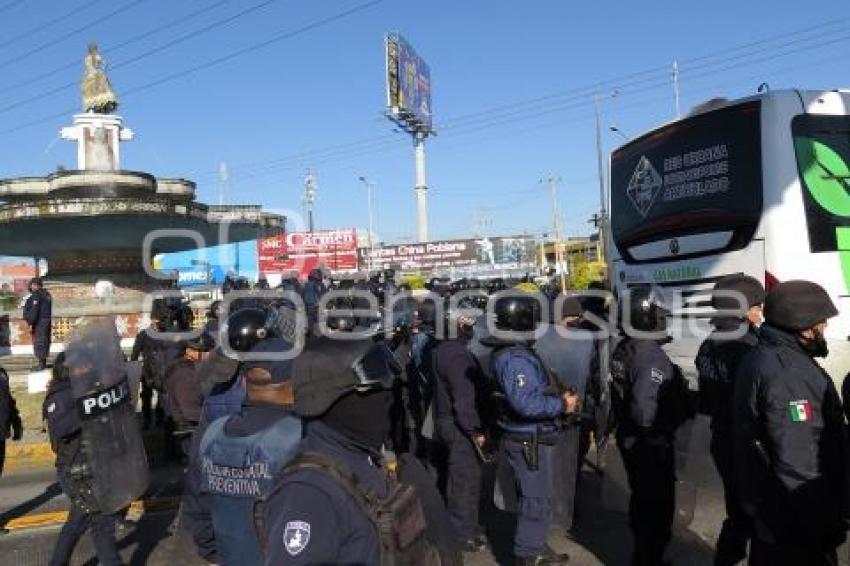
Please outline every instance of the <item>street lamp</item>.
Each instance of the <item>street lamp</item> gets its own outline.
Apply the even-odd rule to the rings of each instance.
[[[620,136],[623,140],[627,141],[630,139],[617,127],[612,125],[609,128],[610,131],[615,133]]]
[[[373,228],[372,192],[374,188],[375,184],[361,175],[358,179],[364,184],[367,190],[368,225],[369,247],[369,253],[367,263],[368,276],[371,276],[374,251],[374,243],[373,239],[374,235]]]

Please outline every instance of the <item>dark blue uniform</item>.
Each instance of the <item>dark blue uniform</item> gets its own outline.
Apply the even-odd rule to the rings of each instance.
[[[201,490],[202,481],[199,454],[200,442],[209,423],[219,418],[239,412],[246,398],[246,390],[242,377],[234,376],[229,382],[216,384],[205,401],[201,413],[201,419],[191,441],[190,462],[184,483],[184,491],[181,501],[181,520],[193,537],[198,553],[201,557],[210,562],[215,562],[217,553],[209,496]]]
[[[51,444],[56,454],[56,463],[58,479],[63,490],[67,494],[74,490],[71,470],[74,465],[79,465],[84,459],[81,443],[81,425],[77,412],[69,380],[53,381],[44,402],[43,415],[47,423]],[[115,530],[115,515],[90,514],[81,509],[72,499],[70,513],[61,530],[50,561],[50,566],[64,566],[68,564],[78,541],[85,532],[90,527],[99,563],[106,565],[117,565],[121,563],[116,547]]]
[[[380,564],[380,542],[374,525],[360,505],[329,475],[320,471],[299,470],[285,476],[266,504],[266,565],[365,564]],[[320,421],[312,421],[307,425],[302,450],[328,456],[348,467],[359,482],[369,489],[379,498],[387,497],[388,484],[381,466],[381,454],[331,428]]]
[[[758,340],[757,330],[742,321],[730,320],[714,322],[717,330],[704,341],[699,350],[695,361],[699,376],[700,410],[711,417],[711,429],[712,433],[710,449],[716,467],[723,483],[727,517],[723,523],[716,547],[715,564],[719,566],[734,564],[746,557],[747,545],[751,535],[752,526],[751,521],[740,505],[737,482],[734,473],[732,432],[733,420],[733,398],[736,369],[747,353],[754,348]],[[723,334],[727,335],[737,330],[744,334],[733,340],[723,338]]]
[[[262,524],[255,522],[256,506],[268,497],[281,471],[294,455],[301,440],[301,423],[287,407],[248,401],[237,415],[219,418],[208,426],[200,442],[197,463],[201,472],[193,477],[201,480],[200,491],[208,496],[203,500],[209,504],[215,539],[216,557],[223,564],[258,564],[262,562],[263,549],[257,534]]]
[[[846,430],[840,399],[830,377],[801,346],[795,335],[766,324],[761,329],[758,344],[742,361],[736,373],[734,396],[734,440],[736,471],[739,476],[739,492],[743,507],[755,520],[749,564],[779,566],[795,564],[820,565],[837,564],[836,549],[845,539],[847,524],[848,471],[846,461]]]
[[[478,390],[482,387],[483,377],[476,361],[468,349],[469,339],[464,337],[442,343],[434,350],[436,374],[436,393],[434,399],[434,413],[437,436],[447,452],[446,499],[458,539],[462,542],[473,541],[482,534],[479,524],[478,515],[482,476],[481,464],[475,450],[473,436],[483,432],[478,410]]]
[[[322,281],[309,278],[303,287],[302,296],[307,314],[309,327],[312,328],[316,323],[318,319],[318,309],[321,298],[325,293],[326,289]]]
[[[2,475],[5,457],[5,443],[7,438],[11,436],[15,440],[20,440],[22,433],[22,422],[14,399],[11,394],[8,376],[4,369],[0,369],[0,477]]]
[[[682,423],[683,399],[681,395],[682,376],[656,341],[625,338],[617,347],[613,355],[612,368],[614,379],[614,408],[618,422],[616,438],[627,473],[631,495],[629,507],[630,526],[634,534],[635,544],[632,563],[636,566],[656,566],[662,563],[664,551],[670,539],[675,509],[675,481],[674,436],[676,428]]]
[[[552,471],[554,447],[560,434],[560,428],[556,420],[565,410],[564,400],[552,388],[547,374],[537,357],[528,348],[516,346],[503,349],[494,353],[492,358],[494,373],[509,406],[498,422],[503,431],[503,448],[518,483],[518,515],[514,543],[514,554],[518,557],[529,557],[540,556],[545,553],[547,536],[552,517]],[[528,460],[528,452],[536,447],[536,466]]]
[[[46,367],[46,362],[50,351],[52,315],[52,297],[45,289],[37,289],[27,298],[23,310],[23,317],[31,328],[31,332],[34,354],[38,361],[41,368]]]

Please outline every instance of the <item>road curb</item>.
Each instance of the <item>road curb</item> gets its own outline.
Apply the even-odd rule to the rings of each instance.
[[[49,442],[27,443],[6,442],[6,450],[5,471],[51,466],[55,464],[55,455]]]
[[[27,515],[13,519],[0,526],[10,531],[19,531],[31,528],[55,526],[64,524],[68,517],[70,511],[57,511]],[[146,513],[153,513],[173,510],[178,508],[180,501],[180,497],[168,497],[133,501],[125,515],[134,522],[139,520]]]

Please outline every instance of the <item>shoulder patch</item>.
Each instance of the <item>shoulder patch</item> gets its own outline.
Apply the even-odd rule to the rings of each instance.
[[[806,422],[812,420],[812,407],[808,400],[798,400],[789,402],[789,415],[792,422]]]
[[[651,381],[659,385],[664,381],[664,375],[663,371],[657,368],[653,367],[651,370]]]
[[[520,373],[518,374],[517,374],[515,378],[516,384],[518,388],[523,388],[526,383],[526,378],[524,374]]]
[[[56,408],[56,404],[57,403],[53,402],[47,407],[47,412],[50,413],[51,413],[55,412]]]
[[[288,555],[295,556],[302,552],[309,544],[311,527],[309,523],[302,521],[291,521],[286,524],[283,536],[283,542]]]

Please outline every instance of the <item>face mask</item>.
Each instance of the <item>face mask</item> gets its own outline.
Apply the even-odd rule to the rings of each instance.
[[[799,341],[804,351],[812,357],[826,357],[828,354],[828,345],[826,340],[822,333],[817,330],[813,330],[814,338],[809,340],[810,339],[799,338]]]

